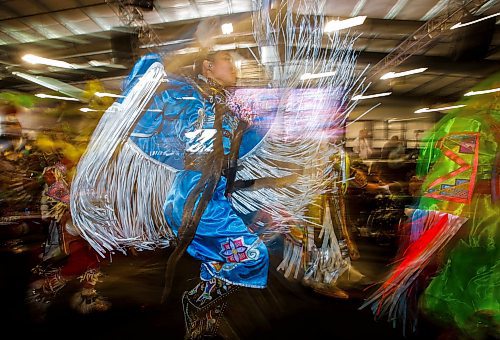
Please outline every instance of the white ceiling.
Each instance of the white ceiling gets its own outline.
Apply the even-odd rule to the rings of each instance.
[[[82,34],[89,34],[108,31],[120,25],[120,21],[117,15],[116,1],[92,0],[2,0],[0,14],[0,45],[19,43],[34,42],[41,40],[60,38]],[[424,22],[433,18],[447,8],[452,0],[326,0],[325,15],[336,17],[347,17],[361,15],[376,19],[420,21]],[[153,11],[143,11],[145,21],[150,25],[181,21],[213,16],[221,16],[251,11],[251,0],[155,0]],[[497,0],[488,0],[477,13],[486,15],[498,12],[500,6]]]

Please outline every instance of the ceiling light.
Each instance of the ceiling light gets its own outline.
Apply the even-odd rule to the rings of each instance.
[[[352,97],[352,100],[360,100],[374,98],[379,97],[388,96],[392,94],[392,92],[386,92],[377,94],[369,95],[356,95]]]
[[[235,50],[237,47],[235,43],[230,43],[228,44],[217,44],[214,46],[213,47],[213,51],[222,51]]]
[[[124,96],[110,93],[96,92],[95,91],[95,95],[98,97],[107,97],[120,98],[124,98]]]
[[[380,77],[380,79],[389,79],[401,77],[409,75],[423,72],[427,70],[427,68],[417,68],[419,69],[414,69],[406,71],[400,72],[389,72]]]
[[[336,72],[334,71],[330,72],[316,73],[304,73],[300,78],[300,80],[304,81],[304,80],[321,78],[323,77],[327,77],[335,75]]]
[[[59,96],[49,95],[41,93],[35,94],[36,97],[43,98],[56,99],[70,101],[79,101],[79,100],[75,98]]]
[[[366,18],[366,16],[358,16],[356,17],[355,17],[343,20],[332,20],[330,21],[325,25],[324,32],[329,33],[356,26],[361,25],[363,24]]]
[[[113,68],[126,69],[127,67],[123,65],[119,64],[112,63],[108,62],[103,62],[95,60],[92,60],[88,62],[89,65],[93,67],[106,67]]]
[[[92,109],[85,107],[84,108],[80,108],[79,111],[84,112],[96,112],[99,110]]]
[[[463,107],[467,106],[465,105],[454,105],[456,106],[451,106],[436,108],[432,109],[428,108],[422,108],[415,111],[415,113],[423,113],[441,111],[448,110]]]
[[[17,72],[12,72],[13,75],[42,86],[54,91],[58,92],[73,98],[78,98],[82,101],[87,102],[85,95],[85,91],[75,86],[65,83],[53,78],[41,76],[37,76],[15,71]]]
[[[388,123],[403,121],[416,120],[423,119],[427,119],[427,117],[418,117],[414,118],[404,118],[400,119],[396,118],[392,118],[387,120]]]
[[[233,27],[232,23],[226,23],[222,25],[221,26],[222,32],[224,35],[228,35],[232,33],[233,31]]]
[[[34,64],[41,64],[51,66],[59,67],[61,68],[74,69],[77,67],[76,66],[66,62],[52,59],[45,58],[30,54],[26,54],[21,58],[25,61]]]
[[[471,91],[463,95],[466,96],[472,96],[476,95],[492,93],[500,91],[500,88],[493,88],[495,89],[485,90],[475,91]]]
[[[500,12],[499,12],[483,18],[482,18],[469,22],[463,24],[460,22],[450,27],[451,30],[463,27],[474,24],[481,21],[486,20],[493,17],[500,15]]]

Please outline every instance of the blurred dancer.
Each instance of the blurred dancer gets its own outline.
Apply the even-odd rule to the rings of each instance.
[[[159,88],[149,110],[141,117],[132,132],[130,139],[143,153],[137,167],[143,167],[145,153],[163,167],[175,166],[178,170],[172,173],[172,180],[151,184],[152,189],[159,191],[167,184],[168,191],[162,204],[164,217],[176,237],[176,247],[168,261],[165,275],[166,281],[163,300],[167,299],[172,287],[176,264],[185,252],[201,262],[200,280],[194,287],[185,292],[182,298],[186,324],[186,338],[200,338],[204,336],[214,336],[225,332],[222,316],[227,304],[227,298],[240,287],[257,288],[266,288],[268,271],[268,254],[265,246],[256,234],[251,233],[233,208],[229,199],[235,182],[241,140],[245,131],[252,123],[252,117],[242,105],[230,101],[226,88],[236,85],[236,72],[231,55],[225,51],[215,52],[202,51],[194,64],[194,76],[169,75],[168,81]],[[125,83],[126,90],[146,78],[145,73],[155,65],[164,62],[158,54],[148,54],[138,61]],[[135,163],[126,162],[127,169],[134,169]]]
[[[96,253],[73,225],[69,207],[70,187],[76,168],[77,163],[85,149],[91,129],[95,126],[97,117],[86,116],[81,119],[85,122],[85,128],[72,131],[63,124],[54,125],[54,130],[40,133],[35,142],[36,147],[42,152],[46,161],[41,178],[42,183],[40,202],[41,216],[47,226],[47,237],[40,256],[41,262],[32,269],[34,275],[27,298],[34,308],[41,307],[42,319],[44,311],[60,296],[61,291],[70,283],[77,281],[78,290],[69,300],[71,307],[78,312],[84,314],[96,311],[103,311],[108,310],[111,304],[98,294],[95,288],[102,276],[100,269],[102,263],[107,261],[99,258]],[[92,103],[92,107],[102,109],[105,103],[101,103],[101,108]]]
[[[45,161],[38,149],[26,139],[17,117],[20,107],[5,103],[0,106],[0,223],[0,238],[7,238],[13,246],[22,244],[21,237],[30,231],[31,222],[36,220],[39,215],[40,206],[39,202],[42,185],[40,181]]]
[[[234,86],[236,82],[236,71],[230,54],[226,52],[217,52],[200,57],[195,64],[195,87],[189,90],[196,90],[202,98],[211,103],[202,114],[196,105],[186,108],[186,122],[197,120],[201,133],[214,133],[214,140],[209,144],[193,143],[185,155],[185,170],[178,173],[165,205],[165,214],[168,222],[180,239],[177,250],[186,249],[189,254],[202,262],[200,278],[200,282],[183,296],[184,313],[186,318],[188,338],[195,338],[203,334],[216,333],[219,322],[227,302],[225,298],[239,287],[264,288],[267,282],[268,260],[267,249],[258,236],[249,232],[246,225],[236,214],[227,198],[235,179],[240,144],[243,132],[251,122],[242,111],[235,112],[228,102],[225,87]],[[176,260],[174,255],[170,258],[169,263]],[[183,92],[176,92],[175,96],[182,96]]]
[[[284,274],[288,278],[292,276],[297,279],[300,275],[305,285],[312,287],[314,291],[327,296],[342,299],[349,299],[349,294],[340,287],[347,286],[354,287],[358,284],[368,280],[352,265],[351,260],[357,260],[360,255],[349,227],[348,223],[345,194],[349,181],[345,174],[349,172],[349,163],[346,153],[339,149],[338,155],[332,159],[332,169],[327,192],[317,197],[315,201],[310,204],[307,211],[308,223],[297,223],[285,237],[284,259],[278,267]],[[355,176],[351,179],[360,187],[364,187],[368,184],[366,178],[357,173],[352,172]],[[338,281],[342,276],[343,282],[340,286]]]
[[[61,290],[72,280],[78,280],[81,288],[70,300],[70,306],[77,311],[84,314],[96,311],[104,311],[110,308],[110,303],[97,293],[95,287],[100,280],[102,274],[100,270],[100,260],[96,253],[80,235],[73,225],[69,210],[69,185],[68,166],[70,170],[74,165],[74,160],[62,157],[61,161],[44,169],[43,173],[44,187],[41,199],[41,208],[42,218],[49,224],[48,231],[48,237],[45,243],[41,263],[31,270],[37,278],[32,284],[28,297],[29,302],[41,304],[46,308],[51,304]]]
[[[500,304],[498,290],[500,280],[499,231],[498,178],[499,160],[498,145],[500,110],[498,92],[479,96],[468,97],[460,103],[466,105],[449,114],[440,121],[428,139],[426,146],[422,151],[417,170],[417,178],[412,182],[422,181],[420,201],[411,218],[408,245],[402,252],[401,260],[384,283],[365,305],[373,303],[373,310],[378,317],[387,314],[390,320],[400,320],[404,326],[411,325],[415,330],[417,313],[414,294],[421,296],[420,305],[427,314],[448,325],[452,325],[461,333],[473,338],[499,337],[500,333]],[[480,84],[476,89],[499,88],[499,74]]]

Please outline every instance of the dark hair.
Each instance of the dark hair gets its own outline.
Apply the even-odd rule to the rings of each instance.
[[[195,59],[193,65],[193,72],[195,76],[203,73],[203,63],[205,60],[212,61],[214,60],[214,57],[217,52],[217,51],[210,50],[206,49],[202,49],[198,54]]]

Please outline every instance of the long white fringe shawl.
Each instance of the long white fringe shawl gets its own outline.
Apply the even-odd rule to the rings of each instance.
[[[125,252],[127,247],[134,247],[138,249],[151,249],[158,246],[167,246],[171,232],[163,216],[162,207],[173,179],[174,169],[152,159],[146,155],[128,139],[130,132],[150,101],[165,76],[164,68],[161,63],[155,62],[133,87],[121,103],[116,102],[107,109],[95,130],[85,153],[78,164],[76,175],[72,183],[70,206],[73,222],[82,237],[102,256],[115,250]]]
[[[456,234],[460,228],[468,219],[462,217],[437,211],[427,211],[417,210],[413,213],[419,217],[411,223],[423,224],[424,228],[419,238],[412,242],[406,250],[400,263],[396,265],[384,283],[376,292],[372,294],[360,308],[361,309],[372,304],[372,310],[377,318],[387,315],[388,321],[392,322],[394,327],[400,322],[404,333],[409,325],[415,331],[416,323],[416,315],[412,315],[413,312],[408,304],[409,300],[415,297],[414,284],[419,275],[434,257]]]
[[[254,151],[241,159],[241,168],[238,172],[238,179],[256,179],[264,177],[276,178],[296,173],[297,167],[305,170],[294,183],[284,187],[274,187],[251,191],[240,191],[233,194],[233,206],[239,211],[244,214],[261,210],[268,212],[273,218],[276,225],[283,227],[281,231],[286,232],[292,215],[295,222],[306,221],[305,210],[318,194],[325,193],[332,168],[329,160],[343,149],[341,144],[324,148],[332,138],[332,130],[338,132],[342,130],[349,114],[355,107],[356,102],[349,102],[353,93],[364,93],[362,74],[355,76],[356,57],[353,47],[355,38],[347,34],[342,38],[338,33],[326,36],[323,31],[324,15],[298,17],[292,10],[303,14],[322,13],[324,1],[295,1],[282,2],[286,8],[279,8],[276,12],[286,13],[283,17],[278,15],[273,19],[269,9],[269,0],[254,0],[254,34],[260,48],[272,46],[277,51],[280,44],[285,46],[284,61],[279,64],[269,65],[269,73],[273,75],[272,85],[280,91],[280,100],[276,117],[266,137]],[[336,72],[331,76],[303,80],[300,76],[306,73],[332,72]],[[324,39],[328,41],[324,47]]]

